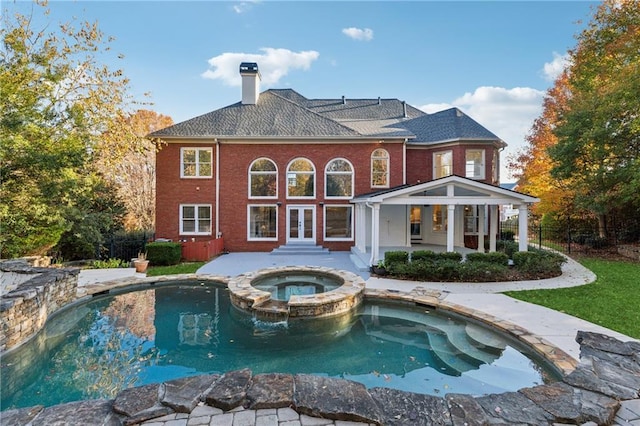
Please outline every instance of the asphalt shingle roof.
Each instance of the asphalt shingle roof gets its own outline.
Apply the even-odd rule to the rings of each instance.
[[[500,140],[495,135],[456,108],[432,114],[428,114],[397,99],[308,99],[291,89],[270,89],[261,93],[256,105],[244,105],[239,102],[152,133],[150,137],[219,138],[293,138],[297,137],[356,138],[407,138],[414,144],[424,144],[457,139],[477,139]]]

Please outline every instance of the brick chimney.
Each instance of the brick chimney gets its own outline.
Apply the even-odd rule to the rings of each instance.
[[[259,84],[261,77],[259,72],[257,63],[251,62],[242,62],[239,68],[242,79],[242,105],[254,105],[257,103],[259,95]]]

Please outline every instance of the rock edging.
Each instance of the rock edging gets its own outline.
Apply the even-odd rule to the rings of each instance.
[[[385,388],[366,389],[362,384],[346,380],[302,374],[254,374],[248,369],[229,372],[222,375],[201,375],[121,391],[114,400],[81,401],[45,408],[40,406],[6,411],[2,413],[2,424],[37,425],[53,424],[63,419],[65,425],[132,425],[173,413],[190,413],[198,406],[204,404],[227,411],[239,407],[251,409],[291,407],[301,414],[335,420],[364,422],[382,425],[468,425],[502,424],[535,425],[560,423],[567,424],[583,424],[591,422],[601,425],[611,425],[622,401],[640,398],[640,341],[623,342],[601,334],[579,331],[576,338],[581,347],[581,361],[573,372],[566,375],[559,382],[522,389],[518,391],[474,397],[460,394],[448,394],[443,397],[426,395]]]

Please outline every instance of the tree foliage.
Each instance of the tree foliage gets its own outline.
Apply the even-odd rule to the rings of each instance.
[[[100,143],[96,148],[96,166],[106,178],[110,182],[115,186],[120,197],[123,201],[127,212],[124,219],[125,228],[129,230],[150,230],[155,228],[155,164],[156,144],[144,137],[149,133],[172,125],[173,121],[170,117],[147,110],[139,110],[132,114],[123,114],[119,116],[113,131],[105,133]]]
[[[606,0],[594,10],[592,19],[577,37],[577,45],[569,54],[569,66],[546,94],[542,114],[535,122],[527,139],[528,147],[511,162],[510,167],[519,179],[520,189],[540,197],[542,201],[536,212],[557,217],[573,215],[584,218],[584,211],[598,218],[601,236],[606,236],[607,216],[614,213],[619,217],[629,211],[633,212],[640,208],[640,95],[640,2],[636,0]]]
[[[549,148],[550,159],[555,163],[550,173],[554,178],[571,181],[577,205],[595,213],[603,226],[606,216],[611,212],[640,207],[640,10],[640,2],[636,0],[619,1],[607,0],[597,8],[592,20],[578,38],[577,46],[571,53],[571,66],[569,70],[569,85],[571,93],[566,106],[559,114],[554,133],[558,139],[557,143]],[[601,227],[601,236],[606,236],[606,230]]]
[[[0,257],[10,257],[31,254],[43,254],[58,242],[63,233],[71,229],[73,222],[71,218],[86,210],[86,193],[100,178],[90,166],[92,153],[102,133],[111,128],[126,100],[128,82],[120,70],[112,70],[97,61],[97,57],[109,52],[109,40],[105,39],[95,23],[75,21],[41,29],[34,29],[34,22],[47,19],[47,3],[34,3],[30,16],[11,12],[6,6],[2,14],[0,65],[0,93],[2,100],[2,110],[0,114],[0,168],[1,180],[0,203]]]

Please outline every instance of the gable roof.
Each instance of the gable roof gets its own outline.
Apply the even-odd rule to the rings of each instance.
[[[408,205],[413,204],[417,205],[476,204],[498,205],[507,204],[533,203],[541,201],[537,198],[528,195],[464,177],[455,175],[445,177],[426,182],[400,186],[357,196],[351,202],[356,203],[375,203]]]
[[[270,89],[261,93],[255,105],[246,105],[239,102],[151,133],[148,137],[167,138],[224,138],[228,139],[249,138],[325,138],[358,139],[377,138],[411,140],[416,144],[421,144],[455,140],[487,140],[503,142],[496,136],[456,108],[433,114],[428,114],[397,99],[308,99],[292,89]]]

